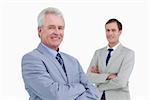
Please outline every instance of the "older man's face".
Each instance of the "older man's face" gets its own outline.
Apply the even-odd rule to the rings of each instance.
[[[59,46],[63,39],[64,35],[64,22],[62,18],[61,17],[54,14],[48,14],[43,18],[45,18],[44,23],[44,25],[38,29],[41,40],[42,44],[43,43],[50,48],[55,49],[53,50],[58,50]]]

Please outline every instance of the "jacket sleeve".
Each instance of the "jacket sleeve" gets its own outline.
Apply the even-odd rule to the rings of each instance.
[[[89,67],[87,71],[87,75],[90,81],[95,84],[106,83],[106,78],[107,78],[109,74],[107,73],[102,73],[96,74],[98,73],[92,73],[90,70],[92,66],[97,66],[98,64],[98,53],[97,55],[98,51],[96,51],[92,59]]]
[[[79,69],[80,79],[80,83],[84,85],[82,86],[84,86],[86,90],[83,94],[79,96],[77,100],[97,100],[98,98],[98,90],[97,92],[96,87],[94,87],[92,83],[89,81],[87,77],[83,71],[81,66],[80,65],[78,61]]]
[[[98,88],[101,90],[105,90],[116,89],[126,87],[128,85],[128,81],[131,73],[133,69],[134,63],[134,52],[132,51],[128,53],[123,60],[122,63],[120,70],[118,73],[117,77],[111,80],[107,81],[107,83],[103,84],[105,83],[99,84]]]
[[[22,74],[25,84],[30,90],[31,91],[42,99],[45,100],[50,100],[48,99],[53,98],[53,100],[62,100],[63,97],[63,100],[73,100],[83,93],[85,90],[84,86],[82,84],[76,83],[66,84],[58,83],[58,82],[53,80],[47,71],[45,65],[42,60],[32,55],[31,55],[28,54],[24,56],[22,60]]]

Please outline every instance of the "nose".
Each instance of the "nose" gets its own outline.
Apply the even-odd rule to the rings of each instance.
[[[59,29],[57,27],[55,28],[53,33],[56,34],[60,34]]]
[[[114,33],[111,31],[108,32],[109,36],[110,35]]]

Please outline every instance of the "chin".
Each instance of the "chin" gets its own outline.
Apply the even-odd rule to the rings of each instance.
[[[116,42],[112,41],[109,41],[110,44],[114,44]]]
[[[53,46],[57,48],[59,47],[60,43],[58,44],[54,44]]]

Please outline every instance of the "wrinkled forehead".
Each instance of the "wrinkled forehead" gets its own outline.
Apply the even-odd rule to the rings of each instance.
[[[44,25],[57,25],[64,26],[64,21],[62,17],[58,15],[49,13],[50,14],[45,15],[44,20]]]

